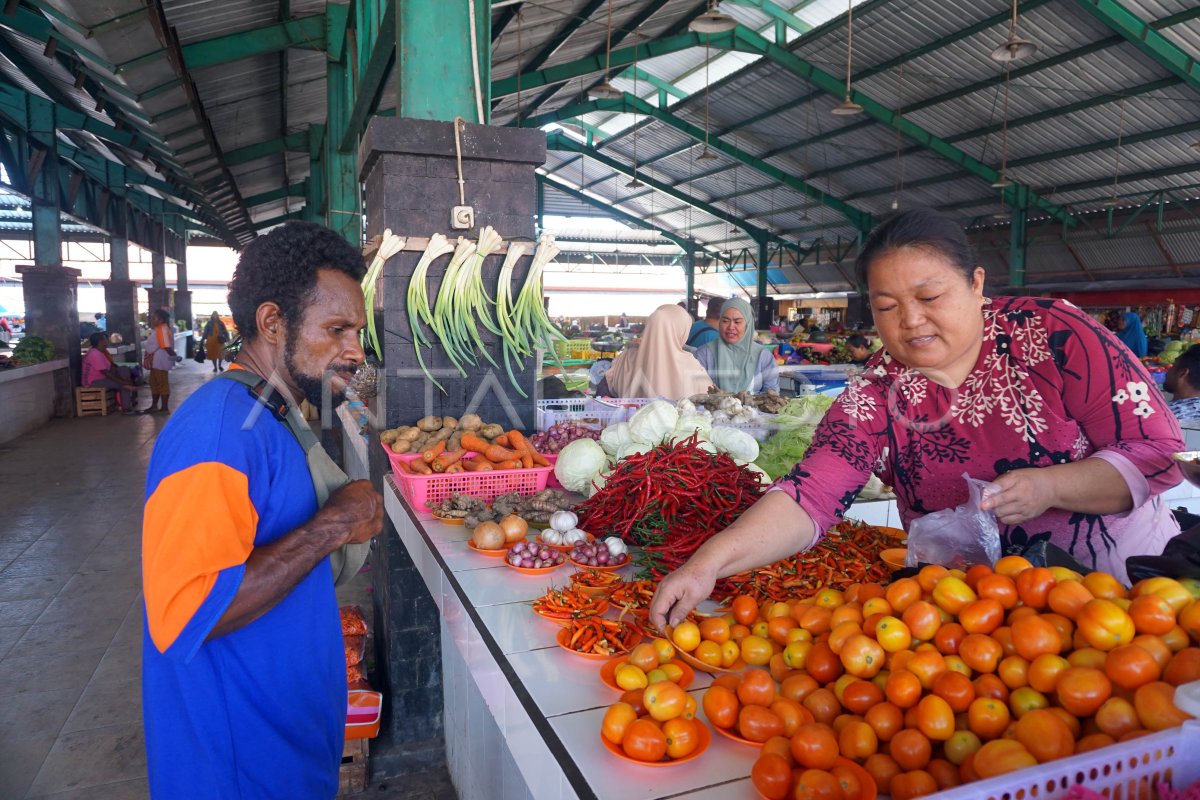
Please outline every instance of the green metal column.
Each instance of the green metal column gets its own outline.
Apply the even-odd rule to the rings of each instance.
[[[309,175],[305,183],[305,206],[303,210],[303,220],[325,224],[323,189],[324,181],[324,166],[321,156],[325,145],[326,126],[321,124],[310,127],[309,154]]]
[[[539,237],[544,230],[545,191],[543,182],[538,180],[536,186],[536,233]]]
[[[685,300],[689,313],[696,317],[697,311],[697,302],[695,296],[695,242],[689,240],[685,252],[685,263],[686,289]]]
[[[1022,288],[1025,284],[1026,263],[1027,251],[1027,223],[1028,189],[1023,185],[1018,185],[1019,205],[1012,209],[1009,267],[1009,285],[1013,288]]]
[[[357,173],[357,150],[342,153],[339,149],[339,132],[346,128],[353,96],[349,83],[350,77],[344,60],[353,54],[343,53],[341,60],[327,62],[327,120],[324,141],[324,179],[319,178],[321,169],[310,173],[324,185],[309,188],[312,192],[327,193],[326,224],[356,248],[362,245],[362,222],[359,183]]]
[[[397,68],[397,116],[447,121],[461,115],[469,122],[488,124],[491,95],[490,4],[485,0],[444,0],[440,2],[396,2]],[[471,8],[474,8],[475,48],[471,48]]]
[[[123,198],[115,198],[113,212],[114,228],[110,237],[111,281],[129,281],[128,241],[126,234],[126,212]]]
[[[31,208],[34,239],[34,260],[37,265],[62,266],[62,236],[59,217],[59,185],[54,108],[50,103],[38,102],[29,105],[30,131],[31,137],[45,154],[41,162],[34,181]]]
[[[756,325],[758,329],[769,330],[771,323],[771,301],[768,295],[768,288],[767,273],[769,262],[769,254],[768,241],[765,237],[757,240],[757,305],[757,318]]]
[[[165,271],[165,255],[163,247],[161,243],[157,248],[151,250],[152,274],[151,289],[166,290]]]

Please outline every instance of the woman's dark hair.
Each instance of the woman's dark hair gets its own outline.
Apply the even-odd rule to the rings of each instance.
[[[867,338],[861,334],[854,334],[846,338],[847,347],[869,347],[869,342]]]
[[[1175,360],[1174,365],[1181,369],[1185,369],[1189,372],[1185,381],[1194,388],[1200,389],[1200,345],[1191,345],[1188,349],[1182,352]]]
[[[102,340],[106,340],[109,336],[104,332],[98,331],[93,333],[89,337],[89,342],[92,347],[96,347]]]
[[[150,322],[153,323],[157,319],[163,323],[169,323],[170,319],[168,312],[160,308],[151,310],[149,317]]]
[[[317,283],[317,270],[324,269],[342,271],[357,281],[362,279],[366,269],[360,252],[332,230],[316,223],[293,221],[278,227],[251,242],[243,251],[229,287],[228,299],[235,325],[243,341],[250,342],[258,336],[256,313],[261,303],[272,302],[278,304],[282,316],[291,330],[299,323]]]
[[[857,276],[861,286],[868,286],[870,267],[875,260],[897,249],[908,247],[934,251],[943,257],[971,283],[976,265],[972,249],[962,228],[957,222],[931,209],[917,208],[896,215],[876,228],[860,251],[856,261]]]

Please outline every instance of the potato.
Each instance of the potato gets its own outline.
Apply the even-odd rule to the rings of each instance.
[[[394,429],[390,429],[388,430],[384,430],[380,435],[381,442],[385,444],[390,444],[397,440],[398,431]]]
[[[398,454],[405,454],[411,452],[411,448],[409,442],[400,440],[396,440],[389,445],[392,452]]]
[[[404,426],[395,430],[397,431],[396,439],[410,442],[415,440],[421,436],[421,431],[414,426]]]
[[[479,431],[483,426],[482,418],[476,414],[464,414],[458,421],[458,429],[465,431]]]
[[[480,429],[479,434],[485,438],[491,440],[504,433],[504,429],[502,425],[494,424],[485,425]]]
[[[422,418],[417,422],[416,427],[422,431],[427,432],[432,432],[440,430],[442,426],[442,417],[430,415]]]
[[[443,428],[432,434],[434,441],[447,441],[453,436],[454,430],[450,428]]]
[[[459,421],[453,417],[449,416],[442,416],[442,429],[446,429],[453,431],[458,427]]]
[[[447,444],[447,450],[452,451],[456,451],[461,449],[461,439],[465,432],[456,430],[450,438]]]

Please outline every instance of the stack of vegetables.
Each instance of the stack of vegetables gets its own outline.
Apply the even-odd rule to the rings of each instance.
[[[578,439],[586,438],[598,441],[600,435],[599,431],[579,422],[567,421],[552,425],[549,429],[543,432],[536,433],[529,437],[532,444],[540,453],[556,454],[569,443]]]

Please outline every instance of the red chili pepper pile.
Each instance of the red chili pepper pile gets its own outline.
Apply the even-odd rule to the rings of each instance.
[[[726,454],[706,452],[696,446],[697,436],[672,445],[663,444],[645,453],[627,457],[617,464],[604,487],[576,509],[581,527],[599,536],[615,535],[644,549],[640,561],[648,573],[657,579],[684,563],[703,542],[729,525],[761,496],[763,489],[756,474],[744,469]]]

